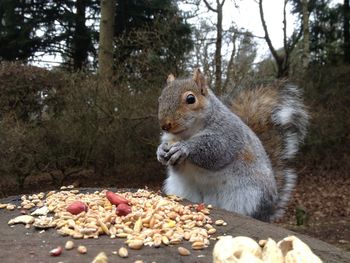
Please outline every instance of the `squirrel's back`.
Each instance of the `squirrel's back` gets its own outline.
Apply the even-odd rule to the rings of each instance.
[[[290,163],[295,156],[306,134],[309,118],[301,97],[301,91],[294,85],[288,84],[284,81],[277,81],[269,86],[262,86],[250,89],[245,89],[235,96],[231,102],[230,109],[237,115],[255,132],[261,141],[271,161],[277,184],[278,194],[278,201],[276,211],[272,219],[275,219],[281,216],[293,190],[295,183],[296,175],[293,169],[289,167]]]

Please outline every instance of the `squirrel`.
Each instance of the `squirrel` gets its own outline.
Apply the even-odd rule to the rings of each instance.
[[[158,114],[160,126],[163,131],[160,144],[157,149],[157,160],[167,166],[167,178],[164,183],[164,193],[179,196],[194,202],[210,204],[234,212],[252,217],[262,221],[272,221],[282,216],[295,185],[296,175],[293,169],[288,166],[306,135],[308,123],[308,114],[301,98],[301,92],[297,87],[284,81],[278,81],[274,85],[243,90],[226,105],[215,95],[208,86],[205,77],[197,67],[190,78],[176,78],[171,73],[168,77],[167,82],[160,96]]]

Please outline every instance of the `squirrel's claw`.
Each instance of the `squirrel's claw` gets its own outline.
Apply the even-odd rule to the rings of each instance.
[[[167,151],[163,148],[165,148],[165,145],[162,144],[158,146],[156,154],[157,154],[157,160],[164,165],[166,165],[169,159],[166,155],[167,155]]]
[[[165,158],[169,158],[168,159],[167,165],[176,165],[182,163],[188,156],[188,150],[186,146],[182,143],[176,143],[171,147],[169,151],[165,156]]]

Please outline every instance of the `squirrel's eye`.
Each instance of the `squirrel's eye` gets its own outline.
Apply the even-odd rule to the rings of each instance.
[[[194,95],[193,94],[189,94],[186,98],[186,103],[189,104],[194,104],[196,101],[196,99]]]

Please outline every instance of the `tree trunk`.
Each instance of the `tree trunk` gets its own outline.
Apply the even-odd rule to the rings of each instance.
[[[308,4],[308,0],[301,0],[302,8],[302,17],[303,37],[303,50],[302,61],[303,69],[305,70],[308,68],[310,60],[310,40],[309,23]]]
[[[344,23],[343,27],[344,33],[344,62],[350,64],[350,28],[349,30],[350,22],[349,24],[350,17],[350,13],[349,0],[344,0],[343,10],[344,12]]]
[[[216,30],[217,31],[216,44],[214,63],[215,69],[215,85],[214,83],[215,90],[217,95],[221,95],[222,91],[222,58],[221,54],[222,44],[222,38],[223,30],[222,26],[223,16],[223,6],[225,2],[225,0],[219,1],[221,0],[216,0],[216,8],[212,7],[207,0],[203,0],[207,8],[212,11],[216,13],[217,13],[217,17]]]
[[[221,55],[222,43],[222,30],[223,32],[222,26],[222,22],[223,16],[222,11],[222,7],[219,3],[217,6],[217,22],[216,26],[217,30],[216,47],[215,54],[215,86],[216,94],[220,96],[222,92],[222,86],[221,88],[222,80],[222,59]]]
[[[262,25],[265,35],[264,37],[272,55],[276,63],[277,69],[277,78],[283,78],[288,77],[289,71],[290,55],[299,40],[302,35],[302,31],[301,29],[297,35],[291,40],[293,41],[288,41],[287,36],[287,28],[286,11],[286,7],[288,0],[284,0],[283,19],[283,40],[284,46],[282,54],[277,53],[276,49],[273,47],[272,42],[269,35],[266,23],[264,16],[263,5],[263,0],[259,0],[258,5],[259,3],[259,9],[260,17]]]
[[[113,74],[113,43],[115,11],[115,0],[101,0],[101,17],[100,26],[99,47],[98,60],[99,62],[98,73],[101,81],[107,83],[111,81]]]
[[[83,68],[87,60],[88,56],[88,52],[90,40],[88,34],[86,26],[86,9],[87,5],[86,0],[77,0],[75,6],[76,6],[75,29],[73,43],[73,64],[74,70],[79,70]]]

